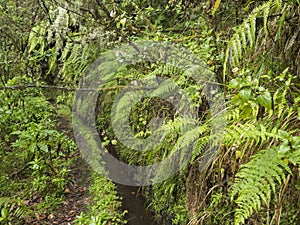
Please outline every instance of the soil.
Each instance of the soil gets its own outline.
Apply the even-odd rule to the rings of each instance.
[[[53,214],[51,213],[40,215],[36,215],[36,220],[29,223],[31,224],[41,224],[46,225],[51,224],[68,225],[72,223],[80,213],[84,211],[87,205],[90,200],[88,193],[88,189],[89,183],[88,179],[89,177],[89,167],[79,158],[77,158],[71,169],[70,178],[71,176],[71,181],[67,186],[64,193],[65,194],[65,198],[62,204],[56,209],[56,213]]]

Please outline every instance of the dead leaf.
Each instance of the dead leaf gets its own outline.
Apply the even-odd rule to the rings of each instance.
[[[56,217],[52,214],[51,213],[48,217],[49,220],[51,220],[55,218]]]
[[[67,194],[71,193],[71,190],[68,188],[66,188],[64,192],[65,193],[69,193]]]

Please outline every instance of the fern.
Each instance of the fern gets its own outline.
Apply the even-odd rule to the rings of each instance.
[[[209,129],[208,124],[203,124],[205,125],[197,126],[187,131],[183,132],[183,134],[178,140],[176,144],[173,149],[171,154],[173,154],[178,151],[182,151],[184,154],[184,151],[190,147],[188,146],[193,146],[197,144],[197,148],[193,151],[193,156],[191,161],[198,156],[198,154],[202,153],[208,142],[208,135],[203,134],[208,133]],[[181,125],[184,126],[184,124]]]
[[[39,51],[43,52],[45,47],[45,41],[44,37],[46,34],[46,28],[48,25],[48,24],[44,22],[40,22],[42,23],[38,26],[34,27],[30,33],[28,41],[28,53],[30,53],[37,48],[38,44],[39,46]]]
[[[0,197],[0,205],[1,213],[0,222],[2,221],[6,221],[13,217],[19,219],[30,213],[31,211],[29,208],[24,205],[20,199],[15,199],[8,197]]]
[[[270,125],[261,123],[256,123],[255,125],[250,123],[240,124],[242,123],[234,123],[231,125],[226,127],[226,132],[224,136],[224,141],[228,147],[234,145],[238,147],[239,146],[243,146],[243,150],[249,149],[255,146],[257,148],[264,147],[265,143],[270,143],[274,139],[278,137],[277,133],[279,125],[275,126]]]
[[[267,38],[268,32],[267,26],[268,18],[271,12],[281,9],[282,6],[281,1],[271,0],[262,5],[255,8],[251,13],[248,18],[244,20],[244,21],[237,29],[235,33],[230,40],[227,47],[225,57],[223,73],[223,78],[225,81],[225,76],[227,69],[227,65],[233,66],[238,65],[239,61],[243,58],[245,52],[249,49],[254,49],[257,39],[256,34],[257,30],[256,19],[263,16],[263,27],[264,33]]]
[[[257,211],[261,209],[263,203],[266,205],[268,205],[271,199],[271,194],[276,192],[276,185],[282,185],[286,180],[286,172],[292,173],[290,169],[283,157],[283,155],[277,152],[278,147],[274,147],[267,150],[262,150],[253,157],[251,161],[243,165],[241,170],[237,173],[235,182],[232,187],[230,194],[232,200],[237,196],[234,203],[237,203],[238,207],[235,211],[235,219],[234,224],[244,223],[246,219],[250,217],[254,211]]]

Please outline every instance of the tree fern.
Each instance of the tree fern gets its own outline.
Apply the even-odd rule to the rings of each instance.
[[[286,180],[286,172],[292,173],[289,167],[284,159],[282,154],[278,153],[278,147],[274,147],[267,150],[262,150],[253,157],[251,161],[243,165],[240,171],[237,173],[235,182],[232,187],[230,194],[232,201],[235,197],[235,203],[237,204],[237,208],[235,211],[235,219],[234,224],[244,223],[246,219],[250,217],[254,211],[257,211],[261,209],[263,203],[268,206],[271,199],[271,194],[276,192],[276,185],[282,185]]]

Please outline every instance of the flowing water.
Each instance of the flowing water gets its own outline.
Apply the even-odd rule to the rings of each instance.
[[[122,199],[123,210],[127,210],[128,212],[126,216],[126,220],[128,221],[127,225],[159,225],[155,222],[154,218],[154,215],[146,209],[146,203],[145,199],[142,195],[138,194],[138,187],[129,186],[118,184],[116,184],[118,193],[122,198],[123,200]]]
[[[124,185],[117,183],[115,183],[117,188],[118,195],[122,197],[122,204],[123,210],[127,210],[128,212],[125,217],[125,219],[129,222],[126,224],[131,225],[160,225],[154,221],[154,214],[150,212],[147,210],[146,201],[145,197],[140,194],[138,194],[138,191],[139,187],[135,186],[130,186]],[[108,166],[106,163],[106,168],[109,173],[116,173],[119,171],[115,171],[119,168],[112,166]],[[110,151],[110,154],[117,158],[115,151]]]

